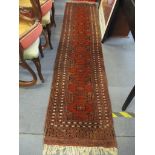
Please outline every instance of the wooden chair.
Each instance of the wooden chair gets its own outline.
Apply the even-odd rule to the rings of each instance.
[[[32,7],[31,3],[33,3],[34,9],[35,10],[34,13],[36,17],[37,15],[40,22],[43,26],[43,28],[46,32],[44,31],[43,32],[46,41],[45,44],[41,45],[43,44],[39,45],[43,48],[42,49],[46,48],[49,43],[50,48],[53,49],[53,47],[51,41],[51,24],[52,26],[51,20],[52,22],[54,17],[51,15],[52,5],[53,4],[51,0],[21,0],[19,1],[20,9],[25,11],[26,12],[30,12],[26,14],[29,16],[33,16],[32,11],[33,10]],[[42,51],[41,52],[41,56],[43,57],[44,55]],[[47,32],[47,33],[47,37],[46,34],[46,33]]]
[[[55,7],[54,0],[52,0],[52,6],[51,13],[52,11],[51,20],[52,26],[56,27],[55,16]]]
[[[39,56],[39,50],[43,50],[42,49],[39,45],[40,40],[39,39],[40,36],[42,32],[42,26],[40,22],[37,19],[33,18],[29,18],[19,13],[20,17],[19,18],[19,50],[20,60],[19,64],[29,72],[32,77],[32,80],[30,81],[19,81],[19,86],[30,86],[34,85],[37,81],[37,77],[35,73],[32,69],[27,63],[26,60],[32,60],[35,65],[38,72],[39,77],[42,82],[44,82],[44,80],[43,76],[41,72],[41,66]]]

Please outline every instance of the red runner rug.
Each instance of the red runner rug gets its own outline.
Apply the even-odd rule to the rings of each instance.
[[[44,135],[44,146],[43,155],[117,155],[117,147],[113,125],[111,105],[108,91],[106,75],[103,60],[101,41],[97,7],[95,3],[86,3],[68,2],[66,5],[64,18],[63,22],[62,31],[56,58],[52,88],[50,96],[46,119]]]

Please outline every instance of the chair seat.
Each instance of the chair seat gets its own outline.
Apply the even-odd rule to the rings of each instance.
[[[52,5],[52,0],[40,0],[41,7],[42,17],[42,25],[44,26],[50,23],[51,21],[50,20],[50,16]]]
[[[50,9],[51,11],[52,5],[52,0],[40,0],[41,9],[42,15],[43,16],[47,14]],[[25,8],[32,8],[32,4],[31,4],[30,0],[19,0],[19,5],[22,9],[22,7]]]
[[[34,22],[23,19],[20,19],[19,22],[19,35],[21,36],[25,34],[26,33],[31,30],[31,29],[34,24]]]
[[[39,47],[38,49],[39,45],[39,36],[36,41],[33,43],[27,48],[23,51],[23,56],[24,60],[31,60],[35,58],[38,58],[39,54]]]
[[[45,26],[51,22],[50,19],[50,13],[52,12],[48,11],[42,18],[42,25]]]
[[[42,4],[46,2],[47,1],[49,0],[39,0],[40,2],[40,4]]]
[[[20,18],[19,23],[19,31],[20,39],[20,43],[23,49],[23,56],[24,60],[31,60],[38,57],[39,55],[39,51],[38,47],[39,45],[39,37],[41,33],[42,29],[42,27],[40,23],[36,22],[29,21],[24,19]]]
[[[19,0],[19,5],[20,7],[24,7],[31,8],[32,6],[30,0]]]
[[[42,19],[42,25],[44,26],[50,23],[50,14],[52,6],[52,0],[40,0],[41,7]],[[32,6],[30,2],[30,0],[20,0],[19,3],[20,7],[23,8],[32,8]],[[32,19],[32,14],[33,13],[29,12],[24,14],[22,14],[28,17],[31,17]]]
[[[45,15],[51,10],[52,6],[52,0],[40,0],[41,7],[42,15],[43,17]],[[43,1],[44,1],[44,2],[43,3]]]
[[[29,47],[32,43],[36,41],[39,36],[41,35],[42,31],[42,25],[37,21],[34,23],[30,25],[29,22],[29,21],[20,19],[19,24],[20,39],[20,43],[23,49],[25,49]],[[29,24],[26,24],[27,23]]]
[[[19,5],[20,7],[24,7],[31,8],[32,6],[31,2],[29,1],[31,0],[19,0]],[[40,4],[42,5],[43,4],[47,1],[49,0],[40,0]]]

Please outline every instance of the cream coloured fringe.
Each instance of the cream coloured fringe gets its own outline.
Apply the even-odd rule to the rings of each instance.
[[[118,149],[116,148],[112,148],[96,147],[88,147],[72,146],[66,146],[50,145],[44,144],[43,155],[118,155]]]

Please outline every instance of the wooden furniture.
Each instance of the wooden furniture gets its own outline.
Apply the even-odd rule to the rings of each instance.
[[[39,50],[42,50],[39,45],[40,40],[39,39],[40,36],[42,32],[42,26],[40,22],[35,18],[29,18],[25,16],[19,12],[19,54],[20,58],[19,62],[20,66],[27,70],[30,74],[32,76],[32,80],[30,81],[24,81],[20,80],[19,82],[19,86],[30,86],[34,85],[37,81],[37,77],[35,73],[32,69],[27,63],[26,60],[32,60],[36,67],[39,77],[42,82],[44,82],[44,80],[43,76],[41,72],[41,66],[39,56]],[[32,7],[34,7],[33,5],[32,3]]]
[[[31,24],[29,23],[27,24],[27,22],[20,18],[19,23],[20,30],[19,47],[20,62],[20,66],[21,66],[29,71],[30,74],[32,75],[33,79],[32,81],[20,81],[19,84],[21,86],[31,86],[35,84],[37,80],[37,78],[34,72],[31,68],[26,62],[26,60],[32,60],[34,63],[37,69],[39,77],[42,82],[44,82],[44,79],[41,72],[41,66],[39,56],[39,38],[42,31],[42,25],[37,21]],[[24,30],[22,30],[22,27],[23,27]],[[22,25],[26,25],[27,26],[24,26]]]
[[[129,30],[131,30],[132,35],[135,41],[135,0],[100,0],[99,2],[99,6],[100,24],[102,32],[102,43],[110,36],[119,36],[120,34],[125,36],[126,35],[128,34]],[[122,108],[122,109],[124,112],[134,97],[135,95],[135,87],[134,85],[126,100]],[[108,5],[110,2],[111,6]],[[104,11],[103,9],[104,7]],[[102,29],[103,27],[103,31]]]
[[[122,9],[119,4],[121,2],[118,0],[100,0],[99,5],[99,13],[100,25],[102,37],[102,42],[103,42],[110,36],[118,36],[123,37],[128,36],[129,31],[129,27],[125,16],[122,10]]]
[[[133,0],[120,0],[120,4],[123,9],[123,11],[127,19],[132,35],[135,41],[135,1]],[[127,107],[128,107],[135,95],[135,87],[134,85],[126,100],[122,107],[122,111],[125,111]]]
[[[51,16],[52,4],[55,4],[51,2],[53,1],[51,0],[21,0],[19,1],[20,9],[25,11],[26,9],[28,13],[29,11],[29,15],[27,12],[27,16],[34,16],[35,13],[35,16],[37,16],[40,22],[43,26],[44,31],[43,32],[44,37],[45,35],[45,40],[46,40],[45,44],[40,43],[42,44],[40,45],[42,48],[42,49],[46,48],[48,45],[49,43],[50,48],[53,49],[53,47],[51,41],[51,27],[52,23],[50,23],[54,20],[53,13]],[[34,14],[29,10],[32,10],[32,6],[31,3],[33,3],[34,9]],[[43,52],[41,52],[41,56],[43,57],[44,56]],[[47,31],[47,36],[46,34]]]
[[[54,0],[52,0],[52,11],[51,9],[52,13],[51,20],[52,26],[56,27],[55,16],[55,7]]]
[[[135,0],[120,0],[120,7],[121,7],[126,18],[130,29],[133,37],[135,41]]]
[[[122,111],[125,111],[131,102],[135,95],[135,86],[134,86],[128,96],[125,102],[122,107]]]

